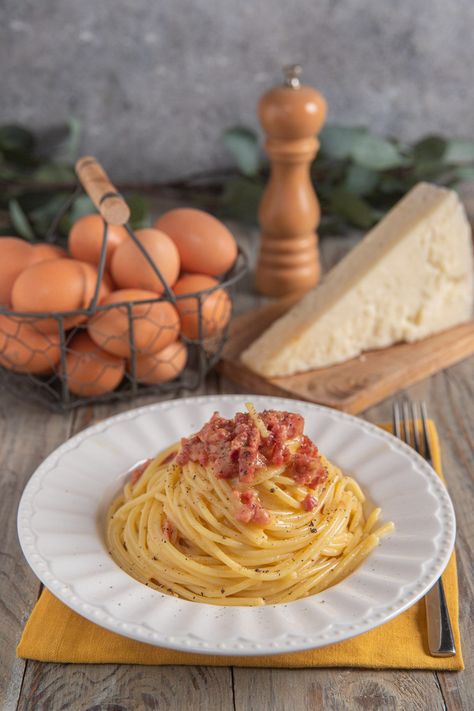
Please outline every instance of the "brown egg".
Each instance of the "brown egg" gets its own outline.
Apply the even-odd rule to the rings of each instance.
[[[229,320],[231,313],[231,301],[224,289],[218,289],[202,296],[202,336],[206,338],[215,334],[222,330]],[[175,301],[181,320],[181,330],[189,339],[199,339],[199,332],[198,297],[191,297]],[[205,275],[189,274],[181,277],[172,289],[177,296],[201,291],[218,285],[220,283],[215,279]]]
[[[179,208],[167,212],[155,221],[154,227],[166,233],[177,246],[181,261],[181,269],[185,272],[197,273],[214,276],[225,273],[234,263],[237,256],[237,246],[234,238],[225,225],[213,216],[201,210],[190,208]]]
[[[112,278],[110,273],[106,268],[104,271],[103,278],[103,282],[104,286],[107,290],[107,293],[109,293],[114,290],[115,290],[115,286]]]
[[[70,254],[76,259],[98,265],[103,241],[104,229],[104,222],[101,216],[97,214],[91,214],[82,217],[74,223],[69,233],[68,244]],[[130,238],[124,226],[109,225],[107,232],[106,265],[110,266],[112,256],[117,247]]]
[[[12,316],[0,315],[0,365],[20,373],[46,374],[52,371],[60,359],[60,351],[59,338],[57,334],[44,334],[40,332],[21,317],[16,318]]]
[[[80,396],[96,396],[113,391],[120,384],[125,372],[125,360],[110,354],[103,350],[92,341],[87,332],[83,331],[73,337],[67,347],[66,362],[67,384],[69,390],[73,393]]]
[[[34,264],[22,271],[14,283],[11,295],[12,306],[15,311],[36,313],[43,312],[64,312],[87,308],[93,296],[97,275],[96,269],[90,264],[66,258],[40,262]],[[46,333],[58,331],[58,321],[54,318],[38,319],[34,322],[37,329]],[[63,326],[67,329],[85,320],[85,315],[65,317]],[[100,295],[101,299],[106,295],[107,289],[102,285]]]
[[[94,295],[97,283],[98,275],[97,269],[94,265],[84,262],[77,262],[82,265],[82,268],[85,276],[84,299],[84,304],[83,308],[88,308]],[[104,272],[103,279],[99,291],[97,304],[100,304],[110,293],[112,289],[112,283],[107,272]]]
[[[185,367],[187,358],[187,347],[182,341],[175,341],[156,353],[145,355],[140,355],[136,357],[136,378],[141,382],[147,384],[157,384],[169,381],[175,379]]]
[[[112,276],[116,284],[122,288],[135,288],[153,291],[157,294],[162,294],[164,290],[163,284],[136,244],[130,239],[117,248],[112,258],[111,267]],[[170,287],[175,283],[179,273],[180,263],[178,251],[173,241],[164,233],[154,229],[143,229],[136,232],[136,236],[162,274]]]
[[[16,237],[0,237],[0,304],[10,304],[11,290],[16,279],[21,272],[29,265],[33,252],[32,246],[24,240]]]
[[[115,355],[129,358],[131,351],[129,337],[130,339],[129,307],[133,316],[133,333],[136,352],[140,354],[149,354],[161,350],[178,337],[180,325],[177,311],[169,302],[155,302],[149,303],[135,303],[131,306],[121,305],[111,309],[98,311],[90,320],[88,324],[89,335],[101,348]],[[158,298],[155,293],[143,290],[129,289],[123,289],[112,293],[104,299],[102,306],[124,302],[138,302]]]
[[[60,246],[47,243],[42,243],[38,244],[32,245],[32,256],[30,260],[30,265],[38,262],[51,260],[54,259],[67,258],[67,252]]]

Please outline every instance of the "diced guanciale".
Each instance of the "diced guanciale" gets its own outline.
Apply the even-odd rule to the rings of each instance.
[[[281,465],[290,461],[291,455],[286,441],[300,437],[303,433],[304,421],[300,415],[276,411],[263,411],[260,416],[270,434],[269,437],[263,437],[248,413],[239,413],[231,420],[214,413],[210,421],[203,426],[201,430],[191,437],[182,440],[177,462],[183,464],[192,461],[205,466],[211,466],[216,476],[228,479],[236,478],[241,481],[250,483],[253,479],[256,469],[272,465]]]
[[[298,483],[314,488],[328,477],[317,448],[308,437],[303,434],[304,426],[304,418],[300,415],[283,411],[265,410],[258,415],[266,427],[258,429],[254,420],[248,413],[237,413],[233,419],[227,419],[215,412],[209,421],[193,436],[181,439],[181,446],[176,462],[182,465],[192,462],[211,468],[216,477],[251,485],[258,470],[264,467],[286,465],[286,473]],[[242,505],[236,515],[238,520],[265,525],[271,518],[263,507],[256,492],[250,488],[237,492]],[[297,449],[293,455],[289,448],[288,443],[296,440]],[[266,429],[269,434],[265,437],[261,431]]]
[[[317,503],[316,498],[309,494],[303,499],[302,504],[305,511],[312,511],[315,507]]]
[[[169,540],[171,537],[173,533],[174,529],[173,525],[169,519],[165,517],[163,521],[162,527],[162,531],[165,538]]]
[[[317,448],[311,440],[304,434],[301,439],[300,445],[293,458],[289,467],[288,473],[297,483],[306,485],[314,489],[318,484],[323,482],[327,477],[327,472],[323,464]]]
[[[133,469],[130,476],[130,482],[132,485],[136,484],[142,475],[145,471],[152,460],[148,458],[147,460]]]
[[[253,489],[247,489],[249,490],[240,491],[234,490],[233,494],[237,498],[241,505],[241,506],[236,515],[236,519],[244,523],[253,523],[262,526],[266,525],[270,520],[270,514],[263,508],[257,492]]]

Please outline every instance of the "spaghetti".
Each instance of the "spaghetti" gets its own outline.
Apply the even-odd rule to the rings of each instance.
[[[375,508],[366,518],[363,508],[365,497],[357,483],[324,457],[303,433],[304,418],[290,413],[267,411],[259,414],[249,405],[249,414],[239,413],[230,421],[215,414],[198,433],[168,448],[133,472],[122,493],[113,503],[108,514],[107,541],[112,558],[132,577],[159,590],[185,599],[220,605],[258,605],[288,602],[319,592],[335,584],[352,572],[393,528],[391,523],[376,527],[381,509]]]

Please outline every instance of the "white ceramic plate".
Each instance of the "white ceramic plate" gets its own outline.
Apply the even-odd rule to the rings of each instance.
[[[408,447],[390,435],[357,418],[305,402],[258,396],[231,395],[190,398],[165,402],[127,412],[94,425],[67,441],[48,457],[36,471],[24,491],[18,514],[18,531],[24,554],[35,573],[55,596],[84,617],[115,632],[151,644],[191,652],[242,655],[272,654],[322,646],[352,637],[381,624],[402,612],[425,594],[445,568],[454,544],[455,520],[452,504],[443,484],[428,464]],[[359,481],[371,504],[383,507],[383,521],[393,520],[397,530],[378,547],[359,569],[339,584],[319,594],[292,603],[255,608],[214,606],[182,600],[161,594],[132,579],[117,566],[106,551],[103,532],[105,511],[124,479],[124,472],[139,460],[152,456],[164,447],[199,428],[216,409],[229,418],[250,398],[258,408],[287,409],[305,416],[306,431],[323,453]]]

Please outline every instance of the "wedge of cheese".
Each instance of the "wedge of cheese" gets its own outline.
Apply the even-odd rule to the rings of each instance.
[[[358,356],[363,351],[382,348],[401,341],[413,342],[468,320],[471,316],[473,296],[473,261],[471,231],[462,204],[455,192],[426,183],[420,183],[414,187],[356,247],[328,273],[320,286],[310,292],[286,314],[278,320],[242,354],[241,359],[251,369],[268,377],[283,376],[338,363]]]

